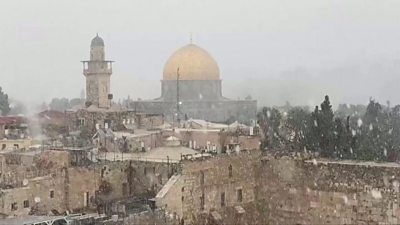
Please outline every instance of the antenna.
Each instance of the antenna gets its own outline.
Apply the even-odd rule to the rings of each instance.
[[[190,32],[190,44],[193,44],[193,34],[194,33]],[[178,69],[179,71],[179,68]]]

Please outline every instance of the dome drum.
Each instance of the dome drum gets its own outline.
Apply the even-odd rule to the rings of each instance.
[[[179,97],[180,101],[214,101],[222,99],[221,80],[181,80],[177,83],[177,81],[171,80],[162,80],[162,99],[168,101],[176,101],[177,97],[177,89],[178,91],[177,84],[179,85]]]

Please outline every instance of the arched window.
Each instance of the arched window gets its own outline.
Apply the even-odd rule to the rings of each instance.
[[[233,172],[232,169],[233,171],[232,165],[229,165],[228,169],[229,171],[229,177],[231,178],[233,176]]]

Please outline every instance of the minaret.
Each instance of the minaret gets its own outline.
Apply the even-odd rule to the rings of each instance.
[[[90,61],[83,61],[83,73],[86,78],[86,106],[88,107],[91,105],[97,106],[99,108],[110,108],[111,106],[112,95],[110,92],[110,79],[112,72],[112,65],[113,61],[106,61],[105,58],[104,43],[103,39],[96,35],[96,37],[92,39],[91,43],[90,56]]]

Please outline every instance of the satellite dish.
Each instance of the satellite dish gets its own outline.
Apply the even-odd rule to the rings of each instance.
[[[27,179],[24,179],[22,182],[23,186],[27,186],[29,182]]]
[[[35,197],[34,199],[35,203],[39,203],[41,201],[40,197]]]

